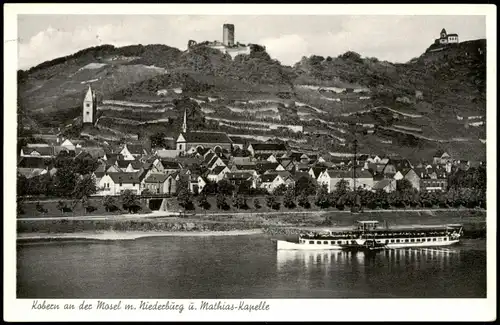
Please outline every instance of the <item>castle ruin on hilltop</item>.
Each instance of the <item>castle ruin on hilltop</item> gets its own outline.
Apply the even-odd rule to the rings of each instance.
[[[251,53],[251,44],[246,45],[238,42],[235,43],[235,28],[233,24],[223,24],[223,33],[222,42],[216,40],[212,42],[208,41],[209,42],[198,43],[201,45],[205,45],[210,48],[215,49],[225,54],[229,54],[233,58],[239,54],[248,55]],[[192,47],[198,44],[195,40],[190,40],[188,43],[188,50]]]

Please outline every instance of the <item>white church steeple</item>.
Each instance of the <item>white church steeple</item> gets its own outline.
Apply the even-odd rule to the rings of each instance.
[[[83,101],[83,123],[89,123],[94,124],[96,120],[97,110],[97,105],[95,93],[93,91],[90,85]]]
[[[182,128],[182,132],[185,133],[187,132],[187,112],[185,108],[184,115]]]

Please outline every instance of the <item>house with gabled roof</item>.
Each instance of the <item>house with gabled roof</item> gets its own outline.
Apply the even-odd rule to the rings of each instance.
[[[433,159],[433,163],[436,164],[444,165],[450,162],[450,164],[453,160],[449,154],[443,150],[439,150],[434,154]]]
[[[249,183],[251,188],[255,188],[256,186],[256,181],[254,177],[251,173],[245,172],[230,172],[225,174],[224,179],[231,183],[233,186],[237,187],[246,182],[248,182]]]
[[[204,188],[208,181],[208,180],[203,177],[202,175],[196,174],[191,174],[189,178],[189,184],[190,192],[195,194],[198,193],[202,192]]]
[[[264,174],[260,176],[259,181],[259,187],[265,189],[270,193],[272,193],[278,186],[282,185],[286,185],[285,179],[278,174],[274,173],[270,173],[268,174]]]
[[[393,178],[397,181],[404,179],[408,180],[416,190],[420,190],[420,178],[413,168],[403,168],[396,173]]]
[[[290,159],[279,158],[277,162],[279,162],[284,169],[289,171],[293,171],[295,166],[292,160]]]
[[[117,173],[107,173],[100,179],[98,189],[98,195],[120,195],[123,191],[127,190],[131,190],[134,194],[140,194],[141,190],[141,181],[136,173],[128,173],[121,172]]]
[[[40,146],[36,147],[25,147],[21,148],[20,156],[23,157],[37,157],[50,158],[55,157],[54,148],[53,146]]]
[[[206,165],[209,170],[212,170],[217,167],[227,167],[227,165],[219,156],[215,155],[213,155],[210,161]]]
[[[207,179],[208,180],[212,182],[218,182],[224,178],[225,174],[229,173],[232,171],[226,166],[218,166],[211,170],[210,171],[207,175],[206,177]]]
[[[123,148],[120,152],[120,153],[124,158],[124,160],[135,160],[143,156],[148,154],[148,150],[145,149],[142,145],[138,144],[125,144]]]
[[[320,174],[327,169],[326,167],[318,166],[312,166],[311,168],[310,166],[308,173],[312,178],[317,180]]]
[[[416,168],[415,171],[418,176],[419,176],[420,180],[420,191],[430,191],[428,192],[444,191],[448,188],[448,175],[445,168],[439,165],[434,165],[429,168]]]
[[[382,174],[387,178],[394,178],[394,177],[398,171],[402,171],[411,169],[413,167],[410,162],[406,159],[400,159],[390,158],[388,162],[385,165],[382,171]]]
[[[356,178],[354,181],[354,174],[352,170],[337,170],[327,169],[320,174],[317,180],[319,186],[326,185],[329,193],[335,191],[337,185],[341,180],[345,180],[348,186],[352,191],[354,188],[354,182],[356,182],[356,187],[367,190],[372,190],[374,183],[374,179],[372,174],[366,170],[360,169],[356,169]]]
[[[148,189],[151,193],[156,194],[166,194],[173,195],[176,191],[176,187],[177,183],[176,178],[174,174],[154,173],[150,174],[142,180],[142,186],[143,190]]]
[[[257,162],[255,166],[257,172],[261,174],[266,172],[267,171],[283,171],[286,169],[279,163],[261,162]]]
[[[155,172],[166,174],[168,174],[172,173],[181,169],[182,167],[178,161],[172,160],[162,159],[158,159],[154,161],[151,169]]]

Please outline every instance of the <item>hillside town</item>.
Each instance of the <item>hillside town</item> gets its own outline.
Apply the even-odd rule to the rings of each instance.
[[[448,193],[450,189],[485,189],[485,180],[480,180],[480,172],[485,170],[485,161],[464,161],[443,151],[436,152],[432,161],[410,161],[404,157],[357,153],[337,155],[333,153],[322,155],[290,148],[286,143],[271,141],[263,142],[239,141],[222,132],[190,130],[186,112],[184,112],[183,124],[175,143],[175,149],[152,146],[150,142],[129,140],[119,143],[97,142],[83,137],[76,139],[66,138],[60,135],[47,133],[36,141],[45,143],[26,143],[20,148],[18,167],[18,196],[91,197],[120,196],[124,194],[151,197],[175,197],[183,188],[190,195],[212,195],[224,193],[230,195],[285,195],[288,189],[296,188],[293,197],[304,195],[318,195],[319,189],[324,190],[326,195],[340,191],[389,194],[404,191],[415,193]],[[92,127],[96,112],[96,100],[90,85],[84,97],[82,111],[84,126]],[[475,204],[484,205],[484,198],[475,200]],[[167,209],[163,203],[155,209]],[[228,191],[220,190],[228,187]]]

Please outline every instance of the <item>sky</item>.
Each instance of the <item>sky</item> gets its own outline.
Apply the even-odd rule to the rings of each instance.
[[[364,57],[376,57],[381,60],[402,63],[420,55],[438,36],[443,27],[450,33],[458,33],[460,41],[486,38],[486,23],[485,16],[413,16],[380,15],[364,16],[342,15],[321,16],[263,15],[256,16],[132,15],[30,15],[18,15],[18,69],[26,69],[48,60],[71,54],[88,47],[106,44],[121,46],[137,44],[163,44],[185,50],[190,39],[200,42],[208,40],[222,40],[222,24],[227,23],[235,24],[235,41],[265,45],[269,54],[283,64],[292,65],[304,56],[317,55],[334,57],[347,51],[356,51]]]

